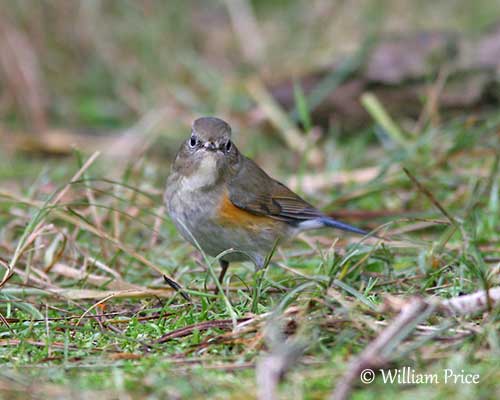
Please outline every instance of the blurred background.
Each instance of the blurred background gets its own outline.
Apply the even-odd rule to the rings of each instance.
[[[468,73],[500,62],[500,43],[494,35],[500,4],[494,0],[437,2],[433,1],[331,1],[193,1],[69,1],[62,0],[40,1],[21,0],[16,2],[4,1],[0,13],[0,112],[2,140],[36,146],[47,152],[65,152],[67,143],[78,139],[65,139],[64,133],[94,135],[122,133],[139,121],[144,122],[132,133],[145,135],[160,127],[163,135],[170,136],[180,127],[185,128],[195,115],[218,114],[247,130],[260,125],[259,132],[284,129],[269,108],[267,94],[277,100],[294,123],[298,83],[307,97],[313,95],[311,104],[312,126],[320,126],[322,135],[332,129],[347,130],[366,126],[371,120],[355,105],[364,91],[392,85],[392,95],[385,106],[389,108],[400,107],[400,98],[409,99],[402,117],[417,118],[424,104],[424,93],[410,94],[416,83],[429,84],[436,80],[442,65],[451,64],[446,74]],[[460,93],[465,98],[450,107],[476,106],[487,99],[487,88],[470,78],[468,91]],[[344,90],[336,97],[331,94],[340,87]]]
[[[234,126],[239,146],[270,168],[282,167],[296,171],[297,158],[264,157],[260,151],[273,144],[278,149],[293,150],[299,159],[308,146],[332,138],[339,140],[353,133],[375,137],[374,120],[360,100],[365,92],[374,92],[377,98],[406,130],[416,131],[438,120],[441,112],[489,110],[497,105],[496,73],[500,64],[500,34],[495,24],[500,13],[500,2],[495,0],[419,1],[374,0],[344,1],[320,0],[312,2],[296,1],[177,1],[132,0],[40,1],[21,0],[16,2],[4,1],[0,13],[0,132],[3,175],[23,172],[5,161],[10,157],[32,155],[54,156],[71,154],[74,145],[84,152],[99,149],[111,156],[126,159],[147,148],[162,158],[172,157],[195,116],[210,114],[224,117]],[[316,168],[335,161],[316,152],[312,165]],[[439,107],[428,101],[437,83],[440,96]]]

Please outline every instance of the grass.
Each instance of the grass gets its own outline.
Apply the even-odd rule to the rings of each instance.
[[[57,0],[44,7],[21,1],[8,11],[18,26],[44,31],[43,42],[33,41],[51,105],[46,111],[51,124],[99,132],[133,125],[125,141],[110,141],[99,147],[101,155],[83,149],[68,157],[43,157],[19,150],[12,154],[0,147],[0,270],[14,272],[0,289],[0,399],[42,398],[254,398],[262,388],[259,372],[274,359],[290,367],[278,388],[279,398],[327,398],[346,372],[351,360],[371,343],[396,316],[381,307],[389,294],[399,299],[413,296],[451,298],[499,285],[500,239],[499,185],[500,117],[496,111],[473,113],[452,119],[429,108],[432,117],[417,126],[388,113],[378,99],[367,93],[362,100],[375,125],[352,134],[316,127],[311,109],[355,69],[359,53],[307,97],[298,83],[294,85],[295,109],[285,113],[272,101],[258,77],[288,77],[321,65],[369,40],[373,32],[436,29],[464,29],[474,33],[489,25],[498,14],[496,5],[486,0],[471,9],[467,0],[456,7],[433,3],[402,6],[400,1],[370,2],[359,8],[349,2],[308,4],[290,1],[285,8],[257,0],[253,4],[269,57],[253,67],[243,58],[219,3],[209,10],[200,10],[196,1],[183,2],[177,9],[154,2],[94,2],[64,7]],[[318,207],[354,225],[393,235],[391,243],[327,230],[308,233],[276,249],[267,269],[256,274],[249,263],[232,265],[222,286],[225,294],[214,294],[217,262],[202,255],[180,238],[166,214],[161,198],[169,166],[194,114],[209,113],[226,116],[235,127],[235,143],[282,182],[294,181],[294,188]],[[487,399],[500,397],[500,317],[498,309],[460,318],[431,315],[394,343],[386,369],[409,367],[420,373],[438,374],[441,383],[430,385],[384,384],[380,372],[372,384],[355,383],[353,399],[399,398],[460,399]],[[446,384],[442,380],[445,368],[481,375],[478,385]],[[7,127],[24,127],[16,102],[4,101],[0,112]],[[191,298],[191,303],[164,282],[163,273],[177,281]],[[273,125],[255,124],[254,102],[260,105],[261,117]],[[166,104],[168,109],[160,124],[151,124]],[[42,13],[47,26],[36,24]],[[221,29],[205,29],[209,21]],[[100,135],[86,135],[91,144]]]
[[[246,398],[256,395],[255,363],[284,344],[301,343],[304,354],[296,360],[279,391],[284,398],[299,393],[306,398],[325,398],[345,371],[349,359],[372,341],[393,316],[378,309],[386,294],[452,297],[498,284],[499,233],[498,208],[498,124],[495,115],[487,115],[465,128],[463,121],[450,121],[438,131],[431,127],[395,153],[392,146],[377,147],[369,137],[364,144],[366,157],[348,160],[353,166],[369,162],[396,167],[369,183],[352,183],[334,195],[311,199],[327,209],[336,210],[336,203],[353,210],[397,210],[397,217],[374,219],[361,224],[371,228],[388,221],[391,231],[403,230],[396,245],[342,235],[338,240],[336,231],[322,231],[296,240],[277,251],[267,270],[255,276],[251,265],[233,265],[223,286],[232,307],[206,287],[214,287],[213,274],[207,274],[207,261],[181,239],[164,213],[160,198],[166,170],[148,157],[130,166],[117,182],[106,179],[107,160],[96,158],[77,182],[66,184],[84,162],[67,162],[66,178],[48,169],[29,182],[1,191],[0,259],[7,265],[17,253],[14,274],[1,291],[0,311],[5,321],[0,330],[0,355],[4,367],[0,373],[1,392],[5,398],[43,397],[51,393],[69,397],[75,393],[111,397],[123,395],[157,398],[164,396]],[[354,398],[429,396],[433,398],[494,398],[498,393],[499,314],[495,312],[457,319],[434,316],[421,323],[421,328],[393,350],[391,367],[409,366],[423,373],[440,373],[445,367],[481,374],[479,385],[384,385],[379,376],[374,384],[357,386]],[[189,290],[191,304],[164,284],[159,271],[167,273]],[[231,309],[237,319],[250,318],[243,329],[231,330]],[[339,153],[347,152],[352,140],[332,142]],[[402,167],[408,168],[418,185],[403,173]],[[44,161],[30,161],[28,171]],[[433,203],[446,210],[445,216]],[[158,342],[167,333],[170,337]]]

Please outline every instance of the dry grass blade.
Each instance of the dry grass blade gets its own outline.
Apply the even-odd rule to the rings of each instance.
[[[99,300],[107,298],[120,298],[124,299],[131,298],[139,298],[150,297],[167,298],[172,297],[173,292],[173,288],[155,289],[143,289],[109,290],[87,289],[75,289],[57,288],[42,290],[44,289],[18,288],[9,288],[7,289],[3,289],[5,293],[11,294],[20,297],[27,296],[50,297],[59,297],[72,300]]]
[[[407,169],[403,167],[403,170],[410,179],[425,196],[441,211],[443,215],[447,217],[454,227],[458,229],[459,225],[453,216],[446,211],[446,210],[428,189],[418,181],[418,179]]]
[[[95,152],[82,166],[64,187],[61,191],[58,192],[53,199],[46,204],[44,206],[28,226],[22,236],[17,245],[16,249],[0,283],[0,287],[2,287],[12,274],[16,264],[22,255],[34,241],[38,235],[42,233],[47,228],[43,226],[47,214],[43,215],[43,212],[51,209],[60,201],[67,192],[73,183],[81,178],[85,172],[92,164],[100,154],[99,152]]]
[[[240,43],[240,47],[246,59],[253,64],[258,64],[263,58],[265,49],[264,44],[252,6],[251,2],[247,0],[226,0],[225,3],[230,15],[232,26],[236,33]],[[248,38],[252,38],[252,40],[248,40]]]
[[[275,126],[285,142],[290,148],[298,153],[303,154],[307,152],[307,161],[314,164],[321,164],[324,157],[320,151],[316,148],[309,148],[308,138],[300,132],[292,122],[287,115],[274,99],[259,79],[252,79],[246,85],[249,93],[269,118],[270,122]]]
[[[7,319],[0,313],[0,320],[7,328],[11,333],[11,334],[15,334],[15,333],[10,326],[10,325]]]
[[[0,69],[3,71],[5,78],[4,82],[13,97],[19,104],[19,109],[22,111],[34,130],[40,132],[44,132],[47,126],[46,105],[46,101],[45,94],[47,91],[44,87],[39,61],[36,53],[28,36],[9,21],[2,11],[0,11]]]
[[[177,329],[168,333],[164,335],[155,342],[158,343],[163,343],[176,338],[184,337],[191,334],[195,331],[203,331],[215,328],[225,330],[232,330],[233,326],[233,322],[232,319],[226,319],[224,320],[216,320],[193,324],[182,328]],[[237,320],[238,323],[245,322],[252,318],[248,317],[246,318],[241,318]]]
[[[48,344],[44,341],[29,340],[11,339],[1,339],[0,342],[0,347],[17,346],[18,346],[24,342],[33,346],[44,347]],[[53,342],[50,345],[56,348],[63,349],[65,348],[65,343]],[[77,350],[77,346],[71,345],[69,345],[69,348]]]
[[[107,296],[103,298],[84,311],[77,321],[76,323],[77,327],[83,319],[94,309],[99,306],[103,304],[110,299],[116,296],[116,294],[114,293],[112,293]],[[133,290],[131,290],[129,291],[133,292]]]
[[[383,168],[379,167],[369,167],[367,168],[362,168],[350,171],[341,171],[325,172],[312,175],[296,176],[291,177],[288,182],[289,186],[294,190],[296,190],[300,187],[305,193],[314,194],[321,190],[329,189],[337,185],[343,185],[351,183],[356,183],[360,184],[367,183],[378,177],[383,172]],[[389,176],[393,175],[397,168],[395,167],[391,167],[385,172]]]
[[[110,290],[142,290],[146,289],[136,285],[132,284],[121,279],[116,278],[111,280],[109,277],[95,275],[84,271],[73,268],[67,265],[61,263],[57,263],[52,267],[51,272],[62,276],[74,279],[81,280],[85,279],[89,284],[100,287],[106,284],[106,288]]]
[[[182,297],[188,301],[190,301],[189,295],[182,289],[182,286],[164,272],[157,266],[142,255],[125,245],[118,239],[104,231],[98,229],[92,225],[81,219],[65,212],[53,208],[52,214],[56,217],[71,224],[87,231],[98,237],[106,240],[113,244],[120,249],[142,264],[145,265],[159,273],[171,287],[181,294]],[[9,193],[4,192],[0,192],[0,195],[10,198],[16,199],[18,201],[35,206],[39,206],[37,202]],[[22,253],[21,251],[15,260],[16,262]],[[3,279],[6,281],[10,275]],[[24,251],[24,247],[20,249]],[[62,196],[58,196],[59,199]]]
[[[450,67],[446,65],[440,69],[437,79],[435,83],[431,87],[428,94],[428,99],[419,117],[415,127],[413,131],[416,133],[420,133],[423,128],[427,123],[433,119],[437,119],[438,114],[439,110],[439,100],[440,96],[444,89],[448,78],[450,74]],[[438,121],[434,121],[437,126]]]
[[[95,205],[96,203],[94,194],[89,185],[85,189],[86,194],[89,204],[90,209],[94,222],[97,228],[102,231],[103,227],[102,220]],[[108,258],[108,253],[105,242],[101,239],[101,251],[104,258]]]
[[[99,237],[107,240],[141,263],[149,267],[157,272],[176,290],[179,290],[183,287],[172,278],[170,277],[158,267],[142,255],[125,245],[118,239],[112,236],[106,232],[98,229],[84,221],[73,216],[62,212],[55,212],[62,219],[90,232]],[[181,294],[188,300],[183,292]]]

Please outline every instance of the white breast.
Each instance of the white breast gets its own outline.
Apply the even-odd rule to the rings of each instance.
[[[184,177],[181,183],[182,189],[186,190],[193,191],[204,188],[214,185],[217,179],[217,171],[216,158],[212,156],[205,156],[201,161],[199,166],[197,170],[192,173],[189,177]]]

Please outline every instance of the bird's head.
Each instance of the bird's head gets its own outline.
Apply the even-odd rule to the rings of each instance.
[[[175,161],[174,166],[180,173],[186,177],[192,177],[199,184],[206,186],[213,184],[225,176],[231,173],[237,166],[240,159],[240,155],[238,150],[231,140],[231,129],[230,125],[221,119],[214,117],[202,117],[195,120],[193,123],[190,136],[183,144],[180,149]]]

